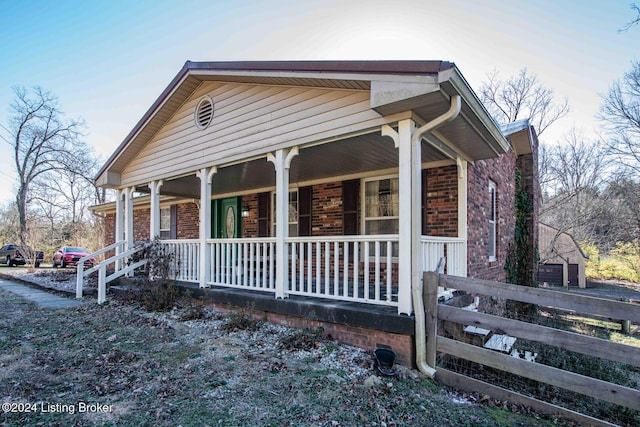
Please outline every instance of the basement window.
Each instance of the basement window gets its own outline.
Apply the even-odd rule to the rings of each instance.
[[[207,96],[201,99],[198,104],[196,108],[195,115],[195,122],[197,127],[201,129],[208,127],[212,120],[214,113],[214,106],[213,102],[211,98]]]

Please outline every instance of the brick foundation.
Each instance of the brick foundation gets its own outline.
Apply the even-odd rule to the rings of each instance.
[[[359,327],[320,321],[307,318],[253,309],[244,308],[242,309],[249,312],[258,320],[265,319],[271,323],[301,329],[308,328],[312,330],[322,327],[326,336],[341,343],[352,345],[372,353],[377,347],[390,347],[397,353],[396,363],[410,367],[415,367],[415,343],[413,335],[406,335]],[[211,302],[207,301],[207,305],[219,311],[226,313],[241,309],[236,306]]]

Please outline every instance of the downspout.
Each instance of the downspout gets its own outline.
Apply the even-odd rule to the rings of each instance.
[[[423,283],[421,277],[417,277],[414,273],[412,276],[412,297],[415,322],[416,364],[419,370],[430,378],[434,377],[436,372],[435,368],[428,365],[426,359],[426,330],[423,297]],[[461,110],[461,100],[460,95],[452,95],[450,102],[450,107],[448,111],[417,129],[412,136],[411,143],[413,152],[413,147],[417,147],[421,142],[422,137],[427,133],[456,118]],[[412,244],[412,268],[416,269],[418,264],[419,259],[418,254],[420,241],[415,237],[421,233],[419,221],[420,213],[416,214],[415,209],[411,216],[416,229],[412,230],[412,239],[415,240]],[[413,160],[419,162],[421,159]]]

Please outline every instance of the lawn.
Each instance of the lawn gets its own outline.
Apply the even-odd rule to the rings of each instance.
[[[170,313],[150,313],[123,301],[113,301],[103,306],[91,303],[75,308],[60,310],[41,309],[13,294],[0,289],[0,400],[3,406],[0,422],[2,426],[318,426],[536,426],[567,425],[560,420],[529,414],[527,409],[479,396],[456,394],[406,368],[397,367],[397,377],[382,377],[374,370],[370,353],[325,339],[320,331],[298,331],[248,319],[241,313],[227,316],[184,302]]]

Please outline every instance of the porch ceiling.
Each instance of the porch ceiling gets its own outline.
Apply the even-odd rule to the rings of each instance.
[[[398,168],[398,151],[392,140],[377,132],[352,137],[347,139],[300,149],[300,153],[292,161],[290,171],[290,185],[302,184],[313,181]],[[219,168],[213,179],[212,188],[212,195],[240,193],[275,186],[275,168],[265,157],[242,163]],[[200,197],[200,181],[195,174],[165,181],[161,189],[162,194],[196,199]],[[451,159],[441,151],[423,141],[422,154],[422,163],[435,162]],[[139,187],[139,191],[148,192],[147,187]]]

